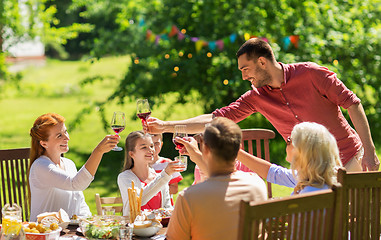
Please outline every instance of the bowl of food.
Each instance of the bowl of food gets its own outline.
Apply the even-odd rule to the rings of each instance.
[[[156,234],[162,227],[163,226],[159,223],[154,221],[146,220],[144,221],[135,221],[134,224],[134,229],[133,231],[136,236],[143,237],[150,237]]]
[[[38,223],[42,224],[44,227],[49,228],[52,223],[56,223],[57,225],[63,229],[66,229],[70,222],[70,219],[67,213],[62,209],[61,209],[57,212],[45,212],[38,215],[37,214],[37,219]]]
[[[85,219],[81,219],[80,223],[79,224],[81,230],[85,237],[89,239],[117,239],[119,235],[119,230],[121,225],[121,221],[119,219],[115,218],[104,218],[100,216],[96,216],[89,218]]]
[[[25,233],[25,239],[28,240],[58,240],[62,229],[63,228],[59,227],[57,223],[53,223],[48,227],[46,227],[40,223],[31,222],[27,222],[23,224],[23,229]]]

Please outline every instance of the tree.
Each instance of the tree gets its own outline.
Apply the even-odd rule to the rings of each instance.
[[[68,39],[72,39],[77,37],[79,32],[87,32],[91,31],[92,27],[90,24],[80,24],[74,23],[69,26],[61,27],[56,27],[59,23],[58,19],[54,17],[57,10],[54,5],[48,6],[46,4],[46,0],[28,0],[24,1],[14,0],[0,0],[0,81],[3,81],[15,79],[15,75],[10,74],[7,70],[5,63],[5,59],[6,53],[3,52],[3,43],[7,39],[9,46],[28,39],[33,39],[37,36],[41,37],[42,42],[48,47],[52,47],[58,50],[61,54],[65,54],[61,45],[66,44]],[[19,79],[20,75],[16,78]]]
[[[248,83],[243,81],[237,68],[235,52],[245,40],[244,35],[266,37],[272,46],[278,60],[287,63],[299,61],[313,61],[325,66],[337,73],[340,79],[361,98],[376,139],[380,137],[380,115],[381,109],[379,96],[380,80],[376,77],[380,75],[381,19],[381,0],[354,1],[348,0],[307,0],[302,2],[295,0],[281,0],[265,1],[261,0],[203,1],[194,0],[180,1],[169,0],[123,1],[114,5],[109,5],[109,1],[86,2],[77,0],[76,4],[87,9],[84,14],[89,17],[101,14],[103,8],[112,9],[118,29],[113,28],[110,32],[102,27],[102,32],[92,45],[92,55],[98,58],[108,53],[131,54],[131,63],[125,77],[121,79],[113,94],[104,102],[96,104],[102,107],[108,101],[116,99],[123,103],[126,98],[146,97],[157,104],[163,101],[162,95],[169,92],[179,92],[177,102],[183,102],[191,99],[203,105],[206,112],[226,105],[249,89]],[[271,127],[258,113],[240,125],[253,125]],[[236,34],[236,41],[225,41],[222,51],[210,43],[230,36]],[[180,30],[185,29],[187,37],[179,41],[178,34],[169,37],[173,24]],[[208,45],[197,50],[191,37],[197,37]],[[295,38],[290,40],[289,36],[297,35],[300,39]]]

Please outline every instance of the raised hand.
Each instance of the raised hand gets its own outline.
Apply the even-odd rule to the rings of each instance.
[[[196,140],[192,137],[189,137],[179,138],[177,136],[176,141],[177,141],[185,146],[185,147],[178,151],[183,155],[189,155],[191,159],[197,156],[201,155],[201,152],[199,148],[198,149],[198,144]]]
[[[164,126],[165,122],[159,119],[152,117],[151,117],[147,119],[146,124],[142,124],[143,128],[144,131],[151,134],[159,134],[164,132]]]
[[[104,153],[111,151],[119,142],[120,138],[119,135],[107,135],[97,146],[94,150],[94,151],[96,150],[103,154]]]
[[[166,168],[164,169],[168,175],[171,175],[176,172],[180,172],[184,170],[184,167],[180,165],[178,165],[178,162],[180,161],[171,161],[173,162],[169,162]]]

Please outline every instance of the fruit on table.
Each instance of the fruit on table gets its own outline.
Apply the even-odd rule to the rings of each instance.
[[[19,221],[6,218],[3,218],[2,221],[2,225],[3,233],[7,235],[9,234],[13,234],[18,235],[20,232],[22,225]]]
[[[24,225],[24,232],[29,233],[48,233],[58,229],[58,227],[59,227],[57,223],[52,223],[48,228],[46,227],[42,224],[37,224],[33,222],[29,222],[31,223]]]

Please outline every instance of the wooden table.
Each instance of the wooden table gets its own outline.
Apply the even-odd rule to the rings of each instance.
[[[68,227],[61,232],[60,239],[64,240],[65,239],[71,239],[75,240],[86,239],[82,233],[77,231],[78,226],[76,225],[69,225]],[[162,237],[159,236],[162,235],[166,235],[167,227],[164,227],[155,235],[151,237],[146,238],[142,237],[139,237],[134,235],[132,239],[140,240],[147,239],[147,240],[152,239],[164,239],[164,236]]]

